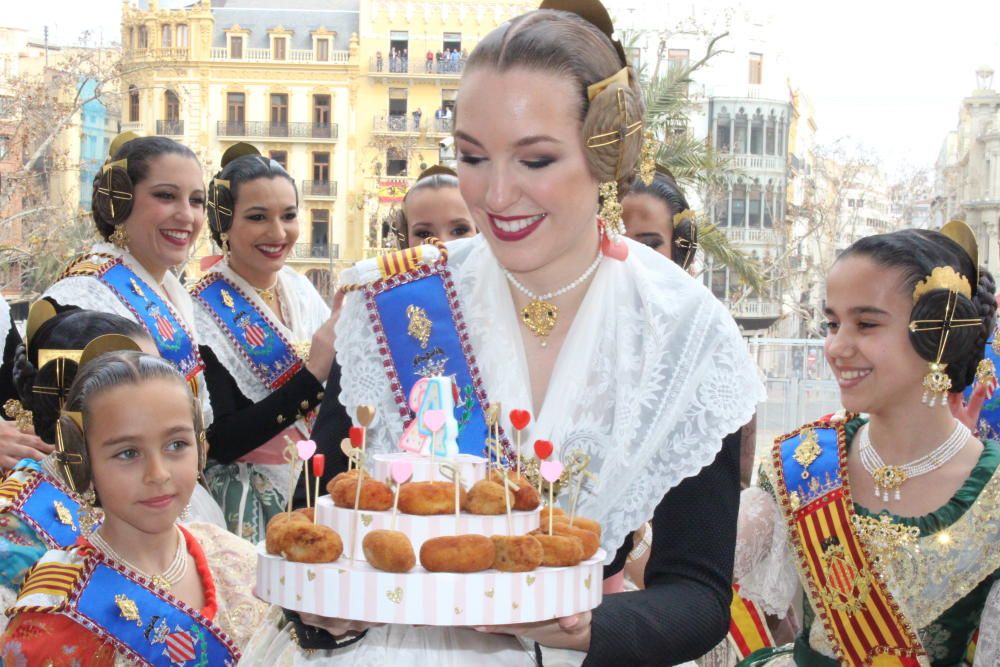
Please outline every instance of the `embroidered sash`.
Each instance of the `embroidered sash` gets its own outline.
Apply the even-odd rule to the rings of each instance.
[[[843,422],[816,422],[776,441],[773,453],[776,474],[775,487],[804,587],[838,659],[846,665],[911,666],[928,664],[925,652],[914,630],[874,568],[872,559],[853,528],[854,509],[849,488],[844,482],[846,451]]]
[[[450,273],[443,260],[432,265],[420,264],[421,248],[411,248],[377,258],[381,278],[365,287],[367,307],[381,356],[405,426],[414,418],[408,405],[409,392],[421,377],[436,375],[454,375],[459,395],[456,401],[459,452],[483,456],[489,431],[484,408],[489,405],[463,319]],[[510,448],[502,428],[500,434],[502,447],[509,458]]]
[[[183,666],[234,666],[241,657],[239,650],[230,638],[214,623],[172,596],[152,590],[138,580],[135,574],[108,560],[100,553],[88,548],[62,552],[50,552],[29,572],[16,603],[7,613],[28,612],[62,613],[133,659],[147,665],[170,667]]]
[[[245,295],[240,289],[229,281],[220,273],[214,272],[201,279],[191,291],[192,297],[204,305],[227,338],[239,352],[249,367],[265,386],[272,391],[278,388],[303,367],[304,363],[294,348],[261,311]]]
[[[740,659],[745,659],[757,650],[773,647],[774,643],[763,615],[752,601],[742,598],[739,594],[739,586],[734,584],[731,606],[731,618],[728,638],[737,651]]]
[[[109,288],[147,330],[156,344],[163,358],[169,361],[192,383],[204,366],[192,337],[169,303],[132,270],[124,264],[121,257],[100,266],[92,275]]]
[[[11,475],[0,486],[0,511],[8,511],[30,526],[49,548],[66,548],[75,544],[80,535],[78,520],[79,502],[64,489],[60,483],[43,470],[39,463],[28,458],[15,465]]]

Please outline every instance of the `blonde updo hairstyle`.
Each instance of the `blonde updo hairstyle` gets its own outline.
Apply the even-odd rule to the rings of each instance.
[[[465,67],[465,73],[481,68],[491,68],[499,72],[521,69],[548,72],[571,79],[576,93],[577,117],[581,124],[581,134],[591,174],[600,182],[615,182],[622,198],[633,180],[643,141],[642,129],[622,138],[619,132],[623,125],[643,120],[645,106],[637,75],[627,64],[622,47],[611,39],[611,22],[602,6],[597,3],[571,3],[586,6],[601,27],[575,13],[545,7],[550,5],[570,6],[565,2],[545,2],[542,9],[521,15],[493,30],[473,50]],[[590,99],[587,88],[614,75],[627,66],[627,76],[620,82],[613,82]],[[592,148],[586,145],[591,138],[610,133],[618,134],[619,141]],[[619,91],[625,116],[620,108]]]

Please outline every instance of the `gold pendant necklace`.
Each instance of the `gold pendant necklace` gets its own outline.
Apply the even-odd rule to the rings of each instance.
[[[558,320],[558,307],[549,300],[571,291],[586,281],[597,269],[603,256],[599,251],[593,262],[579,277],[564,287],[542,295],[537,295],[520,283],[510,271],[502,267],[504,273],[510,283],[530,299],[529,303],[521,310],[521,319],[524,324],[533,334],[541,339],[540,343],[542,347],[547,347],[547,337],[553,332]]]

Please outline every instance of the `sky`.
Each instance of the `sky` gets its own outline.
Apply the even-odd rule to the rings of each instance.
[[[993,88],[1000,91],[1000,0],[949,0],[945,2],[882,0],[756,0],[748,6],[775,20],[775,39],[793,70],[793,83],[813,99],[819,128],[818,142],[831,144],[842,136],[879,154],[890,173],[903,167],[932,167],[947,132],[956,126],[961,100],[975,88],[975,69],[985,64],[997,70]],[[105,42],[118,41],[121,0],[36,0],[32,2],[6,1],[0,23],[29,29],[31,35],[40,39],[43,25],[48,25],[52,43],[75,43],[83,30],[90,30],[96,39],[103,32]],[[696,10],[706,4],[745,6],[732,0],[606,0],[615,9],[632,6],[648,12],[667,3],[692,5]],[[161,4],[179,4],[182,0],[165,0]]]

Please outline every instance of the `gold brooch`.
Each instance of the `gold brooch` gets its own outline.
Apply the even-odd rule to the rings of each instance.
[[[69,510],[59,501],[54,501],[54,508],[59,522],[64,525],[71,527],[74,532],[76,531],[76,525]]]
[[[818,435],[813,429],[805,429],[800,434],[800,442],[793,452],[793,459],[803,467],[803,471],[801,474],[802,479],[808,479],[810,475],[807,468],[818,458],[822,451],[818,441]]]
[[[415,305],[409,305],[406,311],[409,321],[407,332],[410,336],[416,339],[420,344],[422,349],[426,349],[431,335],[432,323],[428,318],[425,310]]]
[[[120,611],[121,617],[128,621],[135,621],[138,627],[142,627],[143,624],[136,603],[132,600],[123,594],[117,594],[115,597],[115,602]]]

